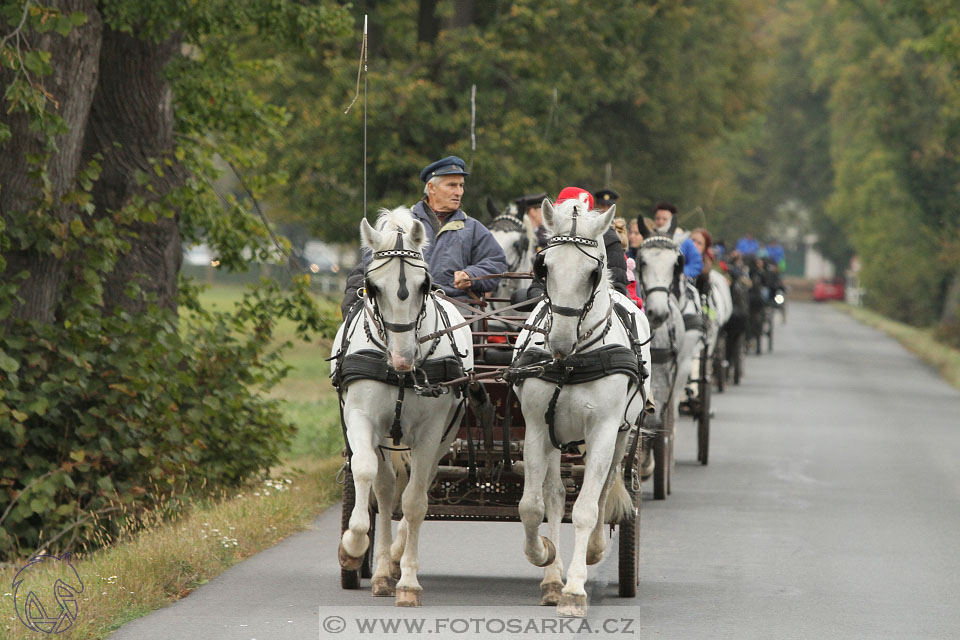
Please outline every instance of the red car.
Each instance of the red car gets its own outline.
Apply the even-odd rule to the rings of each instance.
[[[815,301],[835,300],[845,301],[845,284],[843,278],[832,278],[830,279],[822,278],[815,285],[813,291],[813,296]]]

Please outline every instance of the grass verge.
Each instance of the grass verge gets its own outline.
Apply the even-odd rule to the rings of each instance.
[[[910,351],[937,369],[943,378],[956,388],[960,389],[960,351],[939,341],[934,337],[932,328],[918,328],[892,320],[870,310],[845,304],[836,305],[864,324],[879,329],[897,340]]]
[[[338,456],[321,460],[299,460],[297,472],[290,467],[276,470],[275,477],[264,485],[249,487],[238,494],[212,503],[196,505],[185,517],[148,528],[108,548],[70,560],[84,584],[79,599],[79,615],[73,627],[56,637],[91,640],[104,638],[123,624],[146,614],[184,596],[233,565],[307,527],[319,510],[340,498],[340,490],[334,479],[341,461]],[[15,611],[11,585],[19,567],[0,569],[3,591],[0,597],[0,637],[12,640],[36,640],[39,634],[20,623]],[[30,571],[31,584],[39,586],[34,590],[52,594],[52,583],[64,573],[44,565],[43,569]],[[53,604],[52,597],[44,600],[44,604]]]
[[[184,596],[237,563],[307,527],[320,511],[340,498],[340,488],[335,482],[342,444],[336,393],[329,380],[330,339],[307,342],[297,339],[293,322],[279,321],[275,333],[276,344],[289,340],[295,345],[284,353],[284,360],[292,368],[288,375],[269,395],[282,400],[285,417],[298,428],[283,465],[273,470],[269,484],[245,488],[236,494],[193,505],[185,515],[172,521],[157,521],[117,543],[90,554],[78,554],[70,560],[83,583],[77,622],[58,638],[92,640],[104,638],[123,625]],[[0,640],[34,640],[43,635],[19,623],[14,605],[12,582],[22,564],[0,567]],[[209,309],[230,310],[247,288],[241,285],[217,285],[201,293],[201,302]],[[32,567],[29,573],[39,592],[50,594],[43,604],[53,606],[52,583],[63,574],[64,564],[58,567]]]

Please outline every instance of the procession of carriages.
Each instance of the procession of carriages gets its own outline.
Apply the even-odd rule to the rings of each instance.
[[[672,232],[660,234],[644,229],[637,262],[643,312],[610,289],[604,269],[602,236],[614,213],[598,214],[571,200],[560,204],[543,201],[544,222],[553,235],[545,250],[536,253],[529,225],[506,213],[490,224],[511,265],[496,291],[483,297],[452,298],[433,288],[422,258],[423,230],[404,208],[382,213],[375,226],[362,221],[360,237],[372,255],[360,301],[346,318],[333,346],[332,376],[340,394],[346,461],[343,468],[342,534],[338,550],[342,589],[360,589],[367,579],[374,596],[394,596],[397,606],[421,606],[423,595],[417,577],[419,528],[424,520],[523,522],[522,546],[529,562],[544,568],[539,604],[556,606],[560,616],[585,616],[587,567],[603,559],[610,530],[617,530],[619,596],[636,597],[638,584],[641,499],[644,487],[655,500],[671,494],[675,438],[683,416],[695,424],[698,462],[709,464],[711,397],[744,377],[744,353],[772,349],[773,313],[784,305],[783,290],[757,295],[763,279],[749,273],[729,281],[719,274],[699,291],[688,287]],[[577,539],[566,568],[558,548],[560,523],[574,523]],[[532,279],[541,282],[540,297],[522,299]]]

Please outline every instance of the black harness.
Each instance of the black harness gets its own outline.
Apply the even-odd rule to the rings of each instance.
[[[343,394],[350,383],[360,379],[379,381],[398,388],[394,417],[390,432],[394,447],[399,446],[402,437],[401,418],[405,389],[412,388],[419,397],[437,397],[452,389],[460,401],[453,418],[446,428],[441,439],[445,439],[453,425],[457,423],[464,406],[466,384],[452,385],[441,384],[464,378],[463,355],[457,348],[450,326],[449,316],[430,291],[430,278],[421,253],[402,248],[404,231],[398,228],[395,249],[374,252],[373,260],[384,259],[383,264],[368,268],[364,275],[365,295],[370,304],[362,300],[351,308],[345,320],[339,350],[328,360],[336,360],[336,366],[331,377],[338,394],[342,430],[348,458],[352,457],[345,424]],[[416,318],[411,322],[399,324],[386,321],[381,315],[377,301],[376,289],[369,280],[369,274],[385,265],[393,258],[401,261],[397,295],[402,301],[408,298],[410,293],[406,286],[405,266],[423,269],[427,276],[421,290],[423,300]],[[432,299],[438,321],[443,324],[446,331],[437,332],[424,356],[417,361],[409,372],[400,372],[386,364],[386,332],[419,331],[421,322],[427,316],[427,299]],[[348,353],[353,333],[361,323],[357,316],[361,314],[365,335],[377,348]],[[431,359],[445,333],[448,337],[454,355]],[[370,329],[372,322],[381,341],[376,339]],[[419,260],[422,265],[407,259]]]
[[[638,270],[638,289],[642,289],[644,293],[644,298],[655,292],[663,292],[669,295],[672,291],[679,299],[680,293],[679,287],[685,264],[684,256],[672,239],[663,235],[653,235],[643,240],[637,252],[637,256],[641,261],[640,267]],[[671,249],[675,251],[676,255],[676,261],[670,287],[660,286],[650,287],[646,287],[643,282],[642,272],[642,256],[641,251],[646,248],[656,248]]]
[[[538,254],[534,267],[534,275],[543,284],[546,295],[545,303],[531,324],[539,325],[545,318],[549,327],[554,313],[570,317],[579,316],[577,327],[578,340],[572,353],[562,360],[555,359],[546,350],[528,347],[533,334],[529,334],[503,379],[516,386],[528,378],[537,377],[556,385],[544,416],[552,445],[559,450],[574,450],[583,440],[562,443],[558,440],[555,427],[556,407],[560,393],[566,384],[579,384],[598,380],[608,375],[623,374],[628,376],[634,389],[627,406],[640,391],[648,373],[640,351],[646,343],[639,340],[635,318],[626,310],[619,307],[610,298],[607,313],[599,323],[581,335],[580,330],[584,319],[594,304],[602,278],[603,260],[585,251],[582,246],[598,248],[598,241],[576,235],[578,208],[574,207],[572,228],[568,235],[553,236],[545,249]],[[553,304],[546,286],[547,267],[544,261],[546,250],[562,244],[573,244],[583,253],[598,263],[591,278],[592,285],[590,297],[582,310]],[[603,340],[612,326],[612,313],[615,309],[618,318],[631,339],[631,346],[605,345],[592,351],[582,351]],[[624,415],[620,431],[631,428]],[[593,333],[602,326],[604,331],[591,340]]]

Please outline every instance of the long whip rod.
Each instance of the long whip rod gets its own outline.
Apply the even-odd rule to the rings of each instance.
[[[345,110],[346,115],[350,110],[358,99],[360,90],[360,79],[362,74],[363,80],[363,217],[366,218],[367,210],[367,102],[368,76],[368,16],[365,14],[357,81],[356,92],[352,100]]]

